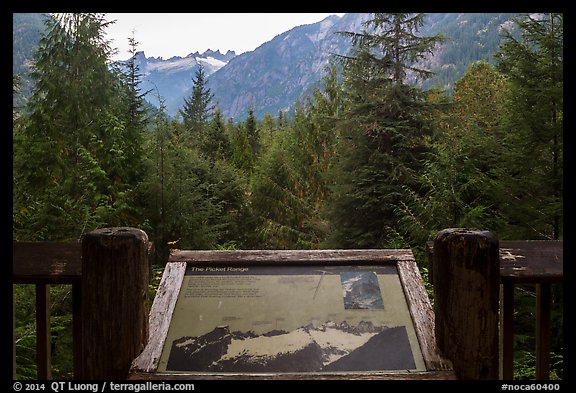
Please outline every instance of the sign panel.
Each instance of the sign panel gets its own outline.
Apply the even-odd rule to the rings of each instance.
[[[324,372],[420,371],[426,370],[396,265],[360,266],[254,266],[189,264],[185,274],[164,345],[157,372],[219,372],[269,372],[273,373]]]

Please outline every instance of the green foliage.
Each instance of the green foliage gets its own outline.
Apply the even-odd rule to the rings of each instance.
[[[189,99],[185,99],[183,107],[179,112],[181,114],[185,128],[189,130],[189,136],[190,140],[187,143],[193,144],[197,138],[201,138],[205,127],[209,120],[213,109],[211,102],[213,95],[210,90],[206,85],[206,74],[201,64],[196,72],[193,82],[192,94]]]
[[[51,327],[52,379],[71,379],[73,375],[72,342],[72,304],[71,285],[50,285],[51,315],[50,319]],[[14,331],[16,352],[17,379],[37,379],[36,356],[35,290],[35,285],[14,285],[15,317],[15,327]]]
[[[34,285],[14,285],[14,319],[15,323],[14,334],[16,352],[17,372],[18,379],[36,379],[36,340],[35,309],[35,289]]]
[[[536,379],[536,356],[533,351],[519,351],[515,353],[514,366],[514,374],[513,379],[518,380],[532,380]],[[563,379],[563,355],[553,352],[550,355],[550,380],[559,380]]]
[[[148,298],[151,299],[155,299],[156,294],[158,290],[163,274],[165,267],[164,265],[153,265],[151,271],[151,279],[149,285],[148,284],[149,289]]]
[[[513,228],[522,238],[551,239],[562,238],[563,218],[563,107],[563,14],[539,14],[515,19],[521,33],[521,40],[508,33],[497,56],[498,68],[510,81],[510,90],[506,98],[506,104],[509,110],[504,119],[504,143],[510,148],[510,152],[503,161],[503,167],[507,170],[502,176],[507,185],[509,197],[515,203],[508,205],[507,214],[514,218]]]
[[[502,186],[497,175],[500,170],[501,158],[506,152],[501,142],[502,134],[500,117],[504,113],[503,98],[506,87],[503,77],[495,71],[493,67],[486,63],[479,62],[471,65],[463,78],[456,83],[451,102],[445,102],[435,114],[435,138],[430,140],[430,151],[423,162],[422,172],[419,176],[420,189],[414,190],[404,186],[402,200],[396,210],[402,231],[412,244],[422,244],[433,237],[440,229],[453,227],[469,227],[484,228],[499,234],[505,225],[498,207],[502,204]],[[444,102],[444,98],[432,92],[428,99]]]
[[[427,77],[428,71],[413,64],[431,52],[439,37],[418,37],[422,14],[376,14],[365,26],[379,33],[346,33],[354,42],[355,52],[326,68],[324,82],[288,117],[281,111],[276,118],[267,113],[260,122],[251,109],[242,123],[223,118],[221,112],[210,107],[212,97],[200,68],[195,80],[195,89],[182,110],[183,121],[169,119],[160,96],[161,109],[150,112],[139,89],[140,75],[134,61],[137,42],[132,38],[132,60],[122,72],[108,68],[109,47],[102,34],[108,23],[99,14],[75,14],[49,19],[33,66],[36,88],[25,111],[13,107],[13,238],[18,241],[56,241],[78,239],[81,234],[98,227],[128,225],[143,228],[155,244],[156,256],[149,287],[152,297],[156,293],[168,254],[172,249],[317,248],[412,248],[431,299],[433,300],[423,246],[441,229],[449,227],[476,227],[492,231],[501,239],[562,238],[563,184],[562,16],[554,15],[518,18],[520,36],[507,36],[498,58],[498,68],[483,62],[472,63],[449,95],[437,90],[424,91],[406,83],[412,76]],[[15,289],[16,341],[19,378],[35,379],[34,287],[17,285]],[[53,377],[71,378],[70,287],[52,287]],[[516,321],[516,378],[534,378],[532,292],[523,288],[525,297],[518,296]],[[563,378],[562,290],[553,288],[552,326],[553,378]],[[18,94],[19,78],[13,78],[14,93]]]
[[[249,176],[251,175],[254,169],[255,159],[253,151],[251,147],[250,140],[246,127],[242,124],[229,124],[228,130],[232,154],[232,161],[233,165]]]
[[[229,160],[232,155],[232,150],[229,138],[224,121],[223,117],[219,109],[216,109],[215,113],[207,127],[202,145],[202,150],[211,160]]]
[[[200,151],[198,144],[189,144],[190,130],[177,121],[169,121],[162,107],[155,120],[154,130],[149,135],[146,149],[149,153],[146,172],[147,176],[142,183],[140,188],[145,205],[145,214],[151,226],[150,235],[156,245],[158,253],[158,263],[162,263],[168,255],[169,243],[178,240],[179,248],[198,249],[210,249],[240,236],[242,231],[240,224],[244,208],[245,176],[227,160],[231,153],[227,132],[218,110],[208,124],[201,127],[208,131],[202,134],[206,143]]]
[[[132,201],[133,191],[140,172],[141,151],[133,146],[138,144],[138,136],[143,130],[130,122],[135,116],[123,110],[129,105],[122,105],[125,91],[107,66],[110,49],[103,36],[107,23],[100,14],[64,14],[55,19],[46,19],[47,29],[35,58],[32,75],[37,83],[28,106],[29,117],[14,129],[14,167],[13,171],[15,224],[13,228],[14,238],[20,240],[57,240],[78,239],[84,231],[107,225],[136,224],[137,218]]]
[[[421,168],[420,161],[427,149],[424,142],[431,129],[427,116],[430,109],[422,90],[405,84],[406,73],[411,72],[424,79],[430,73],[413,65],[415,61],[431,51],[441,37],[419,37],[417,33],[423,22],[423,14],[375,14],[373,18],[365,23],[374,33],[365,30],[360,33],[344,33],[352,38],[353,50],[352,55],[341,58],[344,65],[344,84],[349,104],[343,118],[342,140],[339,144],[339,159],[335,181],[333,210],[330,217],[333,225],[332,243],[345,247],[377,248],[386,247],[397,242],[398,229],[394,211],[400,203],[403,187],[415,188],[416,184],[415,177]]]
[[[527,380],[536,378],[536,342],[535,338],[536,306],[536,293],[534,285],[516,285],[514,296],[515,317],[514,354],[514,379]],[[562,284],[553,284],[551,294],[551,328],[550,337],[551,341],[550,364],[550,380],[563,379],[564,370],[563,357],[563,293]]]
[[[264,147],[266,154],[259,159],[252,185],[251,202],[252,211],[259,223],[259,239],[265,247],[286,249],[295,248],[319,248],[326,235],[327,227],[324,210],[329,197],[329,181],[328,174],[335,151],[336,134],[340,131],[334,129],[335,118],[342,104],[339,93],[340,87],[337,78],[336,68],[332,65],[327,70],[323,88],[316,89],[305,107],[298,102],[294,118],[289,124],[284,125],[279,117],[277,130],[271,121],[266,122],[267,136],[272,143]]]

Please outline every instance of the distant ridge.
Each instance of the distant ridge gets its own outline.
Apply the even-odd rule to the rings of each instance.
[[[205,72],[209,76],[223,67],[237,55],[229,49],[224,55],[219,50],[213,51],[209,49],[201,54],[197,52],[191,53],[185,57],[175,56],[165,60],[160,57],[153,57],[147,58],[144,52],[137,52],[135,56],[136,63],[142,76],[140,85],[141,91],[151,91],[146,98],[152,104],[159,108],[159,96],[163,99],[168,113],[174,116],[182,106],[184,99],[190,97],[194,75],[201,65]]]
[[[266,112],[276,116],[279,111],[290,112],[298,99],[309,95],[313,88],[320,85],[325,68],[332,54],[347,54],[350,48],[349,38],[334,33],[341,31],[361,31],[363,22],[370,18],[371,14],[348,13],[342,16],[332,15],[319,22],[295,27],[275,37],[252,51],[238,55],[233,51],[208,50],[203,53],[195,51],[184,57],[175,56],[167,59],[148,57],[142,51],[137,54],[137,62],[143,75],[141,91],[151,91],[146,98],[152,105],[159,106],[159,97],[164,101],[169,115],[175,116],[192,90],[192,80],[199,65],[203,66],[208,76],[207,83],[224,117],[242,121],[247,115],[249,109],[253,109],[256,117],[261,119]],[[493,55],[498,48],[504,29],[514,29],[514,24],[511,19],[518,13],[432,13],[425,16],[425,24],[419,33],[423,35],[444,34],[446,42],[437,48],[434,54],[422,62],[422,66],[436,73],[430,80],[414,82],[426,89],[435,86],[451,91],[457,80],[463,76],[469,64],[478,60],[494,62]],[[32,52],[37,46],[42,26],[42,14],[16,14],[13,20],[13,72],[23,74],[23,81],[18,102],[24,102],[31,89],[31,82],[26,74],[30,64]]]

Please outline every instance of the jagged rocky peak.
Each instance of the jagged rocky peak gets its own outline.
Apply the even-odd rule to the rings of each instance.
[[[146,57],[145,52],[143,51],[137,51],[135,54],[135,58],[136,62],[144,63],[147,62],[149,63],[154,62],[160,62],[165,61],[161,56],[155,57]]]
[[[208,49],[202,53],[196,51],[187,55],[186,57],[202,58],[206,58],[211,57],[220,61],[227,62],[237,55],[234,50],[227,50],[225,54],[222,54],[218,48],[216,51],[210,50],[212,49]]]
[[[202,57],[211,57],[218,58],[223,55],[221,54],[219,49],[215,51],[211,50],[212,49],[207,49],[202,55]]]
[[[145,52],[143,51],[137,51],[134,56],[135,60],[144,60],[146,59]]]

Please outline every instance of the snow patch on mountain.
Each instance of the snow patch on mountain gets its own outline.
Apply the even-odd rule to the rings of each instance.
[[[206,58],[197,58],[197,62],[201,64],[206,68],[210,68],[214,70],[213,72],[221,68],[227,64],[227,62],[222,61],[212,57],[208,57]]]
[[[153,72],[163,73],[167,75],[172,74],[189,71],[202,64],[207,75],[214,73],[226,65],[228,61],[235,57],[235,51],[227,51],[224,55],[217,51],[208,50],[200,55],[197,51],[184,57],[175,56],[165,60],[161,57],[155,58],[153,57],[147,58],[143,52],[136,53],[136,60],[142,74],[146,76]]]
[[[145,76],[146,75],[155,71],[167,73],[171,73],[184,71],[192,68],[198,64],[197,58],[192,57],[187,57],[183,58],[173,58],[159,62],[146,62],[144,66],[141,70]]]

